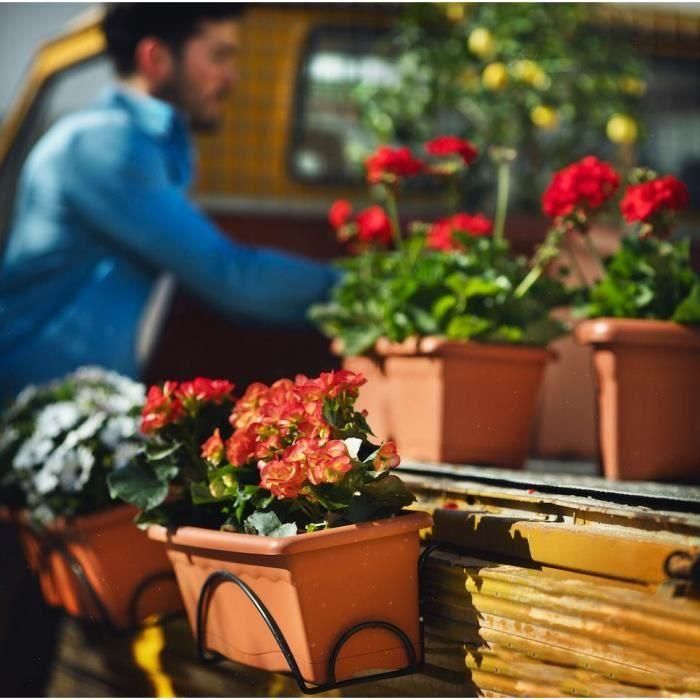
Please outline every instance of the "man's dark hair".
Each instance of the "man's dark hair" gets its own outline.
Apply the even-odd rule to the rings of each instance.
[[[135,70],[135,50],[139,41],[146,37],[155,37],[164,42],[177,56],[186,41],[197,34],[203,21],[219,21],[239,18],[246,6],[242,3],[137,3],[125,2],[108,5],[102,25],[107,44],[107,52],[114,62],[117,73],[123,77],[131,75]]]

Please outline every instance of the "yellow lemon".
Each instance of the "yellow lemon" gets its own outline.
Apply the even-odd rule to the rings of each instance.
[[[505,65],[500,62],[494,62],[487,65],[482,72],[482,83],[487,90],[498,91],[504,88],[508,82],[508,73]]]
[[[469,35],[467,44],[470,51],[474,54],[480,57],[485,57],[494,53],[495,47],[495,41],[490,31],[482,26],[473,30]]]
[[[543,105],[539,105],[531,109],[530,113],[530,117],[533,123],[538,127],[547,130],[555,129],[559,124],[559,116],[557,111],[551,107]]]
[[[465,13],[465,9],[463,3],[446,3],[444,7],[445,14],[450,21],[454,22],[458,22],[464,19]]]
[[[632,118],[623,114],[613,114],[606,124],[606,132],[607,136],[611,142],[619,144],[631,144],[636,141],[638,134],[638,127],[636,121]]]
[[[644,81],[631,76],[623,76],[619,82],[619,87],[623,93],[635,96],[642,96],[645,94],[647,87]]]
[[[517,60],[513,65],[513,73],[516,78],[537,88],[543,89],[549,85],[549,78],[537,63],[528,59]]]

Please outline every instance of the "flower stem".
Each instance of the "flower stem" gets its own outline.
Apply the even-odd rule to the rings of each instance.
[[[397,249],[402,250],[403,248],[403,242],[401,234],[395,193],[394,193],[393,189],[387,186],[386,191],[386,205],[389,217],[392,227],[392,232]]]
[[[522,298],[543,273],[549,263],[558,255],[564,234],[563,230],[556,228],[552,228],[548,232],[544,242],[537,249],[533,257],[533,266],[526,276],[515,289],[514,294],[515,298]]]
[[[504,238],[504,233],[506,217],[508,205],[510,172],[510,161],[504,159],[499,162],[497,172],[497,193],[496,212],[493,236],[495,240],[501,242]]]

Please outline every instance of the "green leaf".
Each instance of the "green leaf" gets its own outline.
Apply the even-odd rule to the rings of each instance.
[[[447,326],[446,335],[450,338],[467,340],[487,331],[491,325],[491,321],[472,315],[465,315],[467,314],[454,317]]]
[[[265,536],[270,535],[282,526],[280,519],[274,511],[261,512],[257,511],[246,519],[244,525],[246,532]]]
[[[170,482],[178,475],[179,469],[177,465],[175,464],[164,462],[151,464],[151,466],[158,480]]]
[[[224,499],[223,492],[221,497],[217,497],[212,494],[209,484],[204,482],[192,482],[190,485],[190,492],[193,503],[197,505],[200,504],[221,502],[220,501]]]
[[[394,474],[383,472],[378,478],[362,487],[361,493],[378,503],[389,506],[397,511],[415,501],[415,497],[408,489],[402,480]]]
[[[173,454],[181,447],[182,443],[176,442],[166,447],[160,447],[156,445],[149,444],[146,449],[146,457],[151,461],[159,461]]]
[[[457,301],[455,297],[451,295],[445,295],[436,300],[432,307],[432,313],[435,318],[441,321],[447,313],[456,307]]]
[[[347,357],[361,355],[371,349],[382,334],[382,329],[370,326],[365,328],[358,328],[346,331],[342,334],[343,348],[343,355]]]
[[[142,510],[150,510],[163,503],[168,494],[169,488],[168,482],[158,478],[155,474],[144,466],[137,463],[133,463],[110,473],[107,480],[111,498],[115,499],[119,498],[133,505]]]
[[[700,281],[695,283],[687,297],[679,304],[674,313],[672,320],[681,323],[695,325],[700,323]]]
[[[298,534],[298,526],[294,523],[285,523],[271,532],[270,532],[268,536],[273,537],[286,537],[293,536]]]

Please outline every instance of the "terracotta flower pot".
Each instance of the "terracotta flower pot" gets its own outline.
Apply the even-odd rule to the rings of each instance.
[[[700,331],[671,322],[648,320],[602,318],[581,322],[574,331],[578,343],[593,345],[593,362],[598,384],[599,438],[605,474],[610,479],[662,479],[676,477],[700,476]]]
[[[70,615],[102,622],[105,611],[113,627],[125,630],[149,615],[175,612],[181,610],[182,602],[169,562],[162,548],[147,537],[146,533],[136,527],[132,521],[138,510],[130,506],[119,506],[92,515],[57,521],[40,534],[30,528],[25,513],[18,517],[21,540],[30,566],[37,573],[44,598],[52,606],[63,607]],[[68,559],[60,553],[62,548],[76,561],[100,602],[95,602],[86,586],[72,569]],[[146,580],[154,576],[151,584]]]
[[[328,658],[340,636],[353,625],[370,620],[386,621],[399,627],[408,635],[420,660],[418,580],[419,531],[433,522],[427,513],[413,512],[393,518],[284,538],[274,538],[187,527],[171,532],[160,526],[152,526],[148,532],[153,539],[165,543],[179,583],[192,629],[196,635],[196,604],[207,577],[218,569],[232,573],[248,585],[266,606],[284,634],[305,680],[317,684],[326,683]],[[208,597],[203,639],[206,649],[219,652],[231,660],[270,671],[291,670],[266,624],[245,594],[233,583],[221,583]],[[369,670],[402,668],[410,662],[400,639],[385,629],[365,629],[356,634],[342,647],[336,666],[338,681]]]
[[[342,367],[346,370],[364,375],[368,382],[360,388],[360,393],[355,405],[358,411],[367,411],[368,421],[377,440],[382,441],[388,440],[391,436],[389,421],[389,410],[384,363],[384,358],[373,352],[366,355],[342,358]],[[331,349],[334,354],[341,355],[340,344],[336,338],[331,344]]]
[[[554,356],[552,352],[542,348],[476,343],[427,337],[419,340],[413,339],[397,345],[381,340],[377,345],[377,352],[386,358],[386,372],[393,436],[402,457],[420,460],[491,465],[520,468],[528,455],[538,392],[546,362]]]

